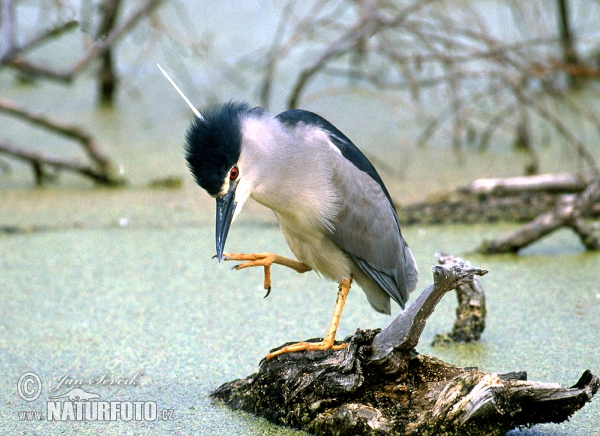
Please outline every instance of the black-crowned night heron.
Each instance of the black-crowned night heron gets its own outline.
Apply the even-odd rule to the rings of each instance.
[[[288,346],[268,355],[268,359],[280,353],[343,348],[345,344],[335,346],[334,341],[343,306],[353,280],[363,289],[371,306],[380,313],[390,314],[390,297],[403,308],[409,294],[416,286],[418,273],[414,258],[401,234],[399,222],[389,194],[380,177],[370,162],[344,134],[319,115],[303,110],[288,110],[274,117],[262,108],[252,108],[244,103],[230,102],[219,108],[215,108],[195,118],[187,133],[186,160],[197,183],[216,199],[216,247],[218,259],[244,261],[236,269],[263,265],[265,272],[265,289],[270,289],[270,265],[275,264],[283,265],[302,273],[312,270],[339,284],[338,295],[332,320],[323,342],[316,343],[302,342]],[[274,212],[286,240],[297,261],[269,253],[249,254],[228,254],[223,251],[229,228],[249,196]]]

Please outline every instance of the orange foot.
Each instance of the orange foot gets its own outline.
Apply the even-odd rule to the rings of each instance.
[[[303,351],[326,350],[330,349],[335,350],[339,350],[347,347],[348,343],[344,343],[339,345],[333,345],[333,341],[329,343],[324,340],[317,343],[301,342],[284,347],[272,353],[270,353],[264,358],[268,361],[275,356],[287,353]]]
[[[235,266],[234,269],[239,270],[249,267],[262,266],[264,267],[264,287],[267,291],[265,297],[269,295],[271,288],[271,280],[270,269],[271,265],[276,264],[282,265],[290,268],[300,273],[302,273],[312,270],[306,264],[271,253],[257,253],[253,254],[233,253],[223,253],[223,260],[227,261],[236,260],[245,262]]]
[[[301,342],[284,347],[266,356],[267,361],[273,357],[285,353],[302,351],[325,350],[331,349],[334,350],[338,350],[347,347],[347,343],[338,345],[334,345],[335,337],[343,308],[351,286],[351,279],[342,279],[339,283],[338,293],[332,318],[326,335],[323,341],[317,343]]]

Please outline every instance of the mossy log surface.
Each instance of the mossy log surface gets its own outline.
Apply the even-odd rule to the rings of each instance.
[[[587,370],[572,388],[565,388],[555,383],[528,381],[525,371],[503,374],[490,373],[474,368],[457,367],[435,358],[419,354],[415,349],[426,322],[435,306],[446,292],[472,281],[475,274],[482,275],[488,272],[458,259],[455,263],[433,266],[434,281],[384,330],[359,330],[344,341],[349,343],[345,349],[282,354],[261,363],[257,373],[222,385],[211,395],[234,409],[246,411],[265,418],[277,424],[305,430],[317,435],[501,435],[516,427],[549,422],[562,422],[592,399],[598,390],[600,379]]]

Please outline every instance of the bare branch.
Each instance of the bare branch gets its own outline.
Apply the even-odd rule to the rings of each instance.
[[[595,250],[600,249],[600,238],[592,228],[588,227],[581,218],[600,198],[600,177],[596,177],[581,194],[575,194],[563,195],[553,211],[540,215],[534,220],[515,231],[491,241],[486,241],[479,247],[478,251],[488,254],[509,253],[517,252],[548,234],[563,226],[569,227],[578,233],[587,250]]]
[[[99,83],[99,90],[100,102],[106,104],[112,104],[114,97],[118,81],[117,75],[114,70],[113,55],[112,47],[108,47],[101,56],[101,67],[98,75]],[[105,0],[102,4],[102,17],[96,37],[100,39],[108,35],[114,27],[121,4],[121,0]]]
[[[458,306],[456,310],[456,319],[451,332],[447,334],[437,334],[434,338],[432,345],[449,342],[469,342],[479,340],[486,325],[486,317],[487,311],[484,290],[478,277],[474,277],[472,281],[459,286],[455,288],[458,302]],[[453,263],[466,263],[460,258],[437,251],[436,256],[440,264]]]
[[[39,45],[66,32],[76,28],[79,24],[74,20],[70,20],[60,25],[56,25],[49,29],[40,32],[30,40],[19,46],[13,46],[11,50],[0,56],[0,66],[1,66],[18,53],[21,55],[27,51],[34,48]]]
[[[489,271],[475,267],[456,257],[453,262],[447,264],[433,266],[434,283],[428,286],[409,306],[404,309],[392,323],[375,336],[372,346],[372,353],[369,359],[371,363],[376,363],[380,370],[387,373],[394,371],[395,364],[390,365],[388,357],[393,351],[406,352],[415,348],[428,318],[441,298],[449,291],[473,280],[475,275],[485,275]]]
[[[289,57],[292,51],[304,48],[315,54],[302,63],[292,81],[287,100],[287,107],[297,107],[305,96],[310,82],[317,75],[346,78],[353,84],[370,85],[381,90],[400,92],[400,99],[410,97],[414,101],[443,101],[442,110],[429,116],[433,121],[423,130],[419,143],[444,128],[457,151],[466,137],[475,142],[478,134],[480,147],[484,149],[499,128],[510,129],[527,142],[527,149],[535,162],[539,153],[534,144],[530,124],[541,119],[543,124],[551,127],[577,150],[578,155],[589,167],[596,167],[595,159],[580,136],[581,128],[564,122],[557,108],[552,108],[552,102],[563,102],[578,124],[589,124],[600,133],[600,119],[589,105],[575,103],[570,97],[560,79],[566,74],[583,78],[600,77],[600,70],[592,66],[558,60],[561,39],[541,28],[521,35],[519,40],[508,43],[492,35],[478,11],[467,4],[452,8],[451,13],[440,3],[417,1],[394,3],[384,0],[368,2],[338,2],[351,8],[342,17],[330,14],[331,2],[323,0],[312,3],[312,8],[302,17],[294,17],[293,4],[289,2],[269,54],[261,89],[261,102],[267,106],[277,66]],[[522,21],[524,31],[539,9],[536,5],[524,6],[514,2],[512,12]],[[292,35],[284,41],[285,28],[293,27]]]
[[[125,34],[133,27],[137,24],[139,20],[156,8],[163,0],[147,0],[146,3],[139,7],[135,12],[131,14],[127,20],[113,30],[105,39],[96,41],[81,57],[77,62],[68,69],[60,70],[30,62],[25,59],[17,53],[9,60],[10,65],[26,73],[66,82],[70,82],[84,69],[93,61],[104,54]]]
[[[578,140],[575,136],[565,125],[560,119],[538,103],[537,101],[528,96],[521,90],[520,86],[512,83],[507,83],[513,90],[515,96],[522,102],[536,111],[540,116],[549,121],[550,125],[569,142],[569,144],[573,145],[579,155],[589,166],[592,171],[600,174],[600,169],[594,157],[581,141]]]
[[[99,148],[89,133],[76,126],[71,125],[55,118],[49,117],[37,111],[31,111],[9,100],[0,97],[0,111],[4,112],[31,123],[37,125],[71,139],[79,141],[90,159],[97,164],[101,168],[107,170],[110,166],[110,160],[100,152]]]

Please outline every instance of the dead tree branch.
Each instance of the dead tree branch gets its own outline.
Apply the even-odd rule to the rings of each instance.
[[[101,56],[101,65],[99,73],[99,91],[100,101],[104,104],[111,104],[113,103],[118,81],[117,75],[114,70],[114,61],[113,63],[114,52],[113,47],[108,47]],[[121,4],[121,0],[105,0],[102,6],[102,17],[97,34],[97,40],[108,36],[114,27]]]
[[[443,335],[437,334],[434,338],[433,345],[449,342],[470,342],[479,340],[486,326],[486,316],[487,312],[484,291],[479,279],[475,276],[472,281],[459,286],[455,289],[458,302],[458,306],[456,310],[456,319],[451,332]],[[467,264],[460,258],[445,254],[441,252],[437,252],[436,257],[441,265],[457,262]]]
[[[64,33],[72,30],[78,27],[79,23],[73,19],[62,24],[54,26],[50,28],[40,32],[28,41],[19,46],[13,46],[2,55],[0,57],[0,66],[4,65],[10,59],[18,53],[21,55],[30,50],[55,37],[59,36]]]
[[[122,179],[116,179],[112,177],[107,173],[91,166],[72,160],[64,160],[56,157],[24,150],[11,145],[3,141],[0,141],[0,152],[31,164],[35,179],[37,185],[43,185],[45,182],[54,180],[56,173],[50,173],[45,169],[48,167],[58,170],[66,170],[81,174],[92,179],[95,183],[111,186],[117,186],[125,184]]]
[[[99,148],[93,139],[91,135],[79,127],[68,124],[58,119],[47,116],[37,111],[31,111],[9,100],[0,97],[0,111],[11,115],[36,125],[40,126],[50,131],[79,142],[89,158],[103,170],[108,170],[110,166],[110,162],[108,158],[100,152]]]
[[[2,39],[0,43],[0,67],[9,65],[29,75],[66,82],[71,82],[94,60],[101,58],[100,85],[102,98],[110,100],[113,96],[117,80],[113,67],[113,57],[112,50],[117,42],[143,18],[151,12],[160,4],[162,0],[147,0],[117,26],[117,17],[121,0],[107,0],[102,3],[102,13],[95,41],[79,58],[72,66],[66,69],[32,62],[26,58],[27,51],[74,28],[78,24],[73,21],[55,25],[38,33],[20,45],[16,44],[16,30],[12,18],[14,3],[10,0],[2,0]],[[103,154],[91,134],[80,128],[36,111],[32,111],[4,98],[0,98],[0,111],[64,137],[78,141],[92,164],[86,165],[24,150],[18,149],[3,142],[0,152],[31,163],[36,177],[36,183],[40,184],[50,179],[47,168],[71,170],[92,178],[95,182],[108,185],[121,185],[125,183],[125,179],[117,173],[108,157]]]
[[[488,271],[470,265],[461,260],[455,258],[452,262],[432,267],[434,278],[434,283],[430,285],[387,327],[375,336],[372,345],[372,352],[369,360],[370,364],[376,366],[381,373],[388,374],[398,373],[401,367],[405,365],[407,361],[406,353],[410,353],[416,346],[427,320],[440,300],[447,292],[473,280],[475,275],[485,275]]]
[[[393,93],[408,106],[417,101],[420,105],[426,124],[419,142],[423,143],[440,134],[451,140],[456,151],[465,143],[479,144],[482,149],[502,133],[513,134],[525,144],[533,160],[525,170],[529,173],[537,171],[539,150],[536,150],[537,130],[531,126],[548,126],[576,150],[578,155],[590,168],[597,167],[593,154],[588,150],[586,142],[594,142],[580,133],[586,129],[600,134],[600,121],[590,105],[573,103],[569,88],[564,86],[564,75],[576,78],[579,84],[592,78],[600,78],[600,70],[584,60],[563,59],[565,37],[557,38],[555,25],[534,27],[524,26],[520,40],[508,42],[488,28],[482,15],[468,4],[446,6],[438,2],[409,0],[392,3],[385,0],[356,1],[315,0],[305,12],[297,13],[296,2],[289,0],[270,49],[260,91],[262,105],[268,107],[272,89],[276,84],[278,66],[291,58],[298,66],[297,73],[286,77],[292,84],[286,84],[288,108],[297,107],[311,90],[310,84],[317,75],[329,76],[337,84],[345,80],[354,88],[357,84]],[[510,11],[524,22],[539,20],[537,6],[512,2]],[[576,121],[573,125],[564,122],[563,109],[568,111]],[[576,43],[571,37],[570,44],[572,49]]]
[[[134,12],[122,23],[111,31],[105,38],[97,41],[69,68],[63,70],[31,62],[27,60],[17,52],[12,55],[6,62],[23,72],[31,75],[66,82],[70,82],[93,61],[108,52],[119,40],[124,35],[137,24],[139,20],[154,10],[163,0],[148,0]]]

